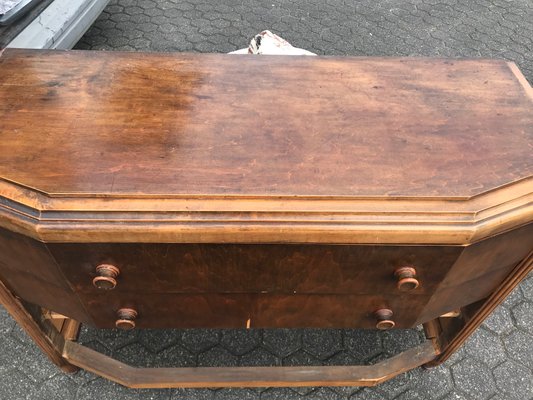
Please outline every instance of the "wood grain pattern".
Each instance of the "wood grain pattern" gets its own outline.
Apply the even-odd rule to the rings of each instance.
[[[27,301],[68,316],[82,322],[90,322],[86,310],[53,258],[44,244],[32,239],[0,228],[0,280],[12,291],[17,295]]]
[[[511,275],[513,270],[533,249],[533,222],[525,226],[466,247],[458,258],[453,267],[449,270],[419,318],[419,323],[426,322],[443,314],[483,299],[491,295],[507,277]]]
[[[301,294],[306,293],[349,294],[400,293],[396,286],[395,269],[408,265],[415,266],[422,285],[410,295],[428,295],[434,292],[463,249],[461,246],[405,246],[338,245],[222,244],[148,244],[144,243],[110,244],[97,243],[85,244],[52,244],[47,245],[69,281],[77,291],[92,293],[96,292],[91,282],[96,275],[95,267],[100,264],[112,264],[121,270],[114,292],[175,293],[209,292],[214,293],[270,293]]]
[[[223,55],[153,54],[105,52],[32,52],[7,49],[0,59],[0,113],[3,137],[0,164],[0,176],[52,194],[124,194],[322,196],[471,196],[520,179],[533,173],[530,150],[533,127],[532,103],[506,62],[489,60],[468,60],[271,57],[254,57]],[[36,142],[35,129],[42,140]]]
[[[419,59],[247,57],[216,55],[27,51],[7,49],[0,58],[3,73],[0,82],[0,225],[43,241],[63,242],[302,243],[368,243],[469,244],[530,221],[533,217],[533,163],[530,156],[533,121],[531,89],[513,64],[487,60],[447,60]]]
[[[114,328],[116,319],[116,312],[122,308],[133,308],[139,313],[135,321],[137,328],[246,328],[249,319],[251,328],[375,328],[376,320],[373,313],[380,308],[389,308],[393,310],[397,328],[409,328],[414,326],[414,322],[428,300],[428,296],[390,295],[385,294],[363,295],[304,294],[297,295],[279,294],[230,293],[226,294],[205,293],[191,294],[169,293],[111,293],[80,293],[80,297],[86,306],[95,326],[99,328]]]
[[[428,199],[422,198],[353,198],[349,199],[311,198],[222,197],[200,196],[196,198],[137,197],[111,198],[106,196],[74,197],[53,197],[0,180],[0,221],[0,226],[45,242],[184,243],[298,243],[397,244],[466,245],[530,222],[533,218],[533,177],[469,199],[443,198]]]

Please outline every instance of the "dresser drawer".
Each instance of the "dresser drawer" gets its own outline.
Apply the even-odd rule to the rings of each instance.
[[[140,328],[244,328],[248,325],[255,328],[300,328],[307,327],[322,328],[326,327],[345,328],[375,328],[377,321],[375,311],[386,308],[393,311],[392,319],[398,328],[412,327],[418,315],[428,300],[427,296],[339,295],[323,295],[305,294],[295,295],[273,294],[181,294],[177,293],[149,294],[123,294],[116,292],[93,296],[81,293],[80,297],[96,326],[100,328],[114,328],[120,309],[132,309],[136,311],[135,326]]]
[[[178,244],[50,244],[49,248],[66,276],[76,291],[94,293],[93,280],[97,275],[96,266],[103,264],[115,266],[120,272],[116,279],[115,291],[143,293],[226,293],[355,294],[398,293],[395,270],[407,266],[415,268],[419,287],[411,291],[412,294],[427,295],[431,294],[453,264],[461,251],[462,247],[423,246],[305,245]]]

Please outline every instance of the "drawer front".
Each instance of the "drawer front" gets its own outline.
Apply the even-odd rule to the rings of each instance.
[[[133,309],[138,313],[134,321],[137,328],[245,328],[249,322],[251,328],[375,328],[377,321],[374,312],[385,307],[393,311],[392,319],[398,328],[408,328],[413,326],[417,316],[428,300],[427,296],[335,295],[322,295],[244,294],[183,294],[175,293],[153,294],[128,294],[111,293],[92,296],[86,293],[80,295],[97,328],[113,328],[118,317],[116,312],[123,308]]]
[[[115,291],[122,293],[251,293],[310,294],[398,294],[394,270],[407,265],[415,267],[420,286],[410,294],[427,295],[433,293],[461,252],[461,247],[443,246],[296,245],[187,244],[49,244],[49,248],[69,281],[78,292],[95,293],[92,281],[96,275],[96,267],[100,264],[112,264],[120,270]]]

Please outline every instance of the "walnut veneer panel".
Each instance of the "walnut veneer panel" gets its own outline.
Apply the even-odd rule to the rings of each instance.
[[[463,249],[459,246],[396,246],[300,245],[204,244],[107,244],[93,243],[89,244],[48,244],[49,248],[72,285],[78,291],[93,293],[92,279],[96,276],[95,269],[99,264],[111,264],[120,269],[115,292],[162,293],[166,292],[257,293],[261,292],[294,294],[309,293],[365,294],[386,293],[398,293],[394,272],[397,268],[408,265],[416,268],[418,278],[421,283],[420,287],[412,291],[411,295],[428,295],[434,292]]]
[[[412,327],[416,317],[427,301],[427,296],[411,296],[407,295],[391,296],[385,294],[367,295],[338,295],[316,294],[286,295],[237,293],[215,294],[190,294],[168,293],[154,294],[114,293],[93,294],[81,293],[80,297],[84,300],[95,325],[100,328],[113,328],[116,320],[116,310],[125,307],[131,307],[137,310],[136,327],[144,328],[246,328],[249,319],[251,327],[264,328],[300,328],[304,327],[325,328],[329,327],[342,328],[374,328],[377,323],[373,312],[381,308],[390,308],[394,310],[393,318],[398,328],[407,328]]]
[[[0,58],[0,129],[3,138],[0,147],[0,177],[54,194],[249,195],[322,196],[471,196],[532,175],[531,142],[533,119],[531,95],[507,62],[490,60],[449,60],[404,58],[264,57],[195,54],[150,54],[107,52],[39,52],[7,49]]]

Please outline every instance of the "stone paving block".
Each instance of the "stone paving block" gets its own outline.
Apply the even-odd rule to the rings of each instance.
[[[33,400],[71,400],[75,398],[76,392],[76,387],[71,380],[70,376],[59,372],[54,376],[43,382],[42,385],[38,386]]]
[[[493,374],[495,378],[498,389],[502,392],[502,398],[521,400],[524,399],[533,398],[533,372],[518,363],[508,360],[493,369]]]
[[[490,370],[487,366],[480,362],[472,359],[465,359],[451,367],[452,375],[458,389],[468,395],[468,398],[474,400],[487,400],[497,392],[495,382]]]
[[[503,307],[511,308],[525,300],[522,292],[520,288],[516,287],[510,294],[502,303]]]
[[[297,393],[301,396],[303,397],[317,389],[313,387],[294,387],[290,389]]]
[[[15,326],[15,322],[10,318],[8,312],[2,307],[0,307],[0,335],[5,335],[9,333],[14,327]]]
[[[470,398],[465,395],[465,394],[458,391],[453,391],[445,396],[442,400],[470,400]]]
[[[421,394],[416,390],[412,389],[410,389],[400,394],[399,396],[395,397],[395,400],[423,400],[427,398]]]
[[[189,329],[184,331],[181,338],[182,344],[191,351],[196,353],[201,352],[213,347],[219,343],[220,339],[221,332],[215,330],[205,329]]]
[[[198,356],[198,366],[208,367],[225,366],[238,366],[239,362],[239,358],[231,353],[227,350],[221,347],[214,347],[199,355]]]
[[[294,329],[265,329],[263,332],[263,346],[272,353],[280,357],[285,357],[298,350],[302,344],[301,338],[302,330]]]
[[[467,355],[480,361],[487,365],[491,368],[499,364],[505,360],[507,356],[500,338],[495,334],[483,328],[481,328],[474,332],[468,341],[464,346],[465,351]]]
[[[229,388],[225,389],[221,389],[216,391],[214,395],[214,399],[219,400],[253,400],[257,398],[257,393],[252,390],[248,389],[242,389]]]
[[[281,359],[277,357],[263,348],[257,348],[241,356],[240,361],[240,366],[281,366]]]
[[[20,370],[24,373],[26,377],[37,383],[43,382],[51,378],[59,372],[49,368],[50,362],[43,356],[41,350],[32,344],[24,346],[24,350],[17,354],[18,360]]]
[[[8,335],[2,335],[0,342],[0,375],[16,368],[21,364],[22,358],[27,348],[27,346],[16,339]]]
[[[153,353],[157,353],[167,348],[172,346],[176,343],[181,340],[181,332],[177,330],[167,329],[160,330],[154,329],[144,329],[138,331],[137,342],[141,343],[145,348],[149,349],[149,351]]]
[[[351,395],[351,399],[364,400],[387,400],[388,398],[387,396],[379,392],[374,388],[364,388],[357,392],[352,396]]]
[[[178,344],[176,344],[159,352],[155,357],[154,365],[161,367],[192,367],[197,366],[197,356],[184,347]]]
[[[525,301],[514,306],[511,311],[514,319],[516,322],[516,326],[533,335],[533,301],[529,302]]]
[[[89,338],[87,339],[83,339],[80,343],[89,348],[96,351],[109,355],[111,354],[111,350],[110,350],[103,344],[99,341],[91,339],[93,338]]]
[[[465,350],[465,345],[463,345],[452,354],[449,358],[447,362],[447,364],[451,366],[459,362],[468,357]]]
[[[443,396],[452,391],[454,387],[454,383],[452,379],[450,368],[446,365],[441,365],[430,369],[420,369],[416,371],[413,385],[418,391],[420,393],[424,394],[426,398],[433,400],[441,399]]]
[[[37,391],[36,385],[22,372],[18,370],[13,370],[8,373],[0,375],[0,393],[4,399],[15,399],[19,400],[28,399],[33,399]]]
[[[215,391],[208,389],[190,389],[173,389],[171,396],[171,400],[189,400],[193,399],[198,400],[213,400],[215,395]]]
[[[348,330],[344,332],[344,343],[350,353],[354,355],[356,359],[360,360],[360,362],[369,360],[383,351],[381,335],[377,331],[371,330]]]
[[[421,343],[421,338],[419,332],[415,330],[394,330],[385,332],[382,336],[383,349],[387,354],[394,355],[400,353],[405,350],[415,346]]]
[[[329,329],[321,330],[315,329],[305,330],[302,337],[303,349],[315,357],[323,360],[330,357],[342,349],[342,334],[340,330]]]
[[[356,395],[361,389],[360,387],[347,387],[337,386],[329,388],[345,398],[350,398],[350,397],[354,398]]]
[[[510,358],[521,363],[525,366],[532,370],[533,370],[533,351],[531,351],[533,341],[533,337],[527,333],[520,330],[515,330],[510,334],[506,337],[503,338],[504,345]]]
[[[286,366],[309,365],[322,365],[322,362],[311,354],[303,350],[298,350],[298,351],[283,359],[282,361],[282,365]]]
[[[520,288],[521,291],[523,295],[527,300],[532,301],[533,301],[533,274],[530,274],[528,278],[527,278],[521,283]],[[533,52],[533,41],[531,38],[529,41],[530,48],[529,46],[528,49],[529,51]],[[530,77],[530,81],[532,80]]]
[[[301,399],[301,395],[294,391],[289,388],[270,388],[261,393],[260,400],[294,400]]]
[[[324,387],[322,387],[317,389],[306,395],[306,399],[313,400],[317,400],[321,399],[326,400],[341,400],[344,396],[335,391],[330,388]]]
[[[170,390],[165,389],[159,390],[150,390],[130,389],[106,380],[102,378],[97,378],[80,386],[76,394],[76,400],[112,399],[115,400],[139,400],[143,399],[158,400],[167,400],[170,396]]]
[[[341,366],[346,365],[360,365],[366,363],[362,360],[354,356],[350,353],[346,351],[341,351],[329,358],[324,362],[324,365]]]
[[[86,342],[94,340],[99,342],[110,350],[115,350],[132,343],[136,342],[138,337],[138,330],[124,331],[116,329],[96,329],[82,325],[80,336]]]
[[[511,312],[506,308],[500,305],[484,322],[484,327],[495,333],[499,335],[507,333],[514,329],[514,322],[511,316]]]
[[[32,340],[22,328],[19,324],[14,324],[12,329],[10,330],[9,335],[14,338],[26,345],[28,345],[32,344]]]
[[[222,331],[222,336],[220,342],[220,344],[232,353],[236,355],[243,355],[258,347],[262,340],[262,331],[257,329],[252,329],[248,330],[244,329],[233,329],[231,330],[226,330]]]
[[[118,360],[133,366],[144,367],[154,367],[154,360],[153,353],[146,348],[145,348],[143,344],[137,342],[124,346],[117,350],[113,351],[112,356]]]
[[[402,374],[401,374],[377,386],[377,391],[384,394],[389,398],[393,398],[400,395],[402,393],[410,390],[415,389],[416,377],[421,371],[416,370],[412,370]],[[384,358],[387,358],[386,354]]]

